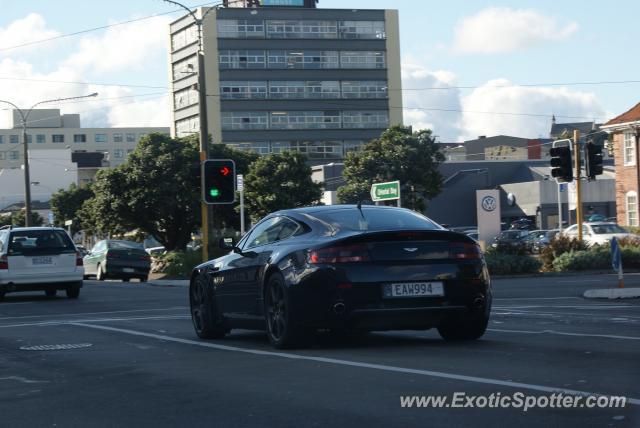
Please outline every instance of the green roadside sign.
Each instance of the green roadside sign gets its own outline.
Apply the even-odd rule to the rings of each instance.
[[[398,200],[400,197],[400,181],[392,181],[394,182],[377,183],[373,183],[370,192],[372,201],[376,202],[380,201],[393,200]]]

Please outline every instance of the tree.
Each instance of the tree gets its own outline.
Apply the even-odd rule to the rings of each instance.
[[[13,212],[10,216],[4,216],[0,217],[0,226],[9,225],[24,227],[25,225],[25,211],[23,210]],[[31,213],[31,227],[36,226],[42,226],[44,223],[44,219],[37,212],[33,211]]]
[[[380,137],[365,144],[360,152],[350,152],[345,158],[345,168],[343,174],[348,184],[338,189],[339,200],[343,203],[354,203],[365,200],[370,200],[370,189],[372,183],[400,180],[401,185],[402,205],[422,212],[426,207],[423,199],[431,199],[440,193],[442,185],[442,177],[438,170],[438,166],[444,161],[444,156],[440,151],[430,129],[412,132],[411,128],[397,125],[386,130]]]
[[[173,139],[163,134],[153,133],[140,140],[139,144],[129,156],[127,162],[113,169],[99,171],[93,186],[95,196],[84,203],[81,212],[83,225],[98,232],[107,233],[116,233],[123,230],[138,229],[153,236],[170,251],[175,249],[184,250],[191,237],[191,233],[197,229],[200,223],[200,182],[198,168],[199,151],[194,139]]]
[[[73,235],[82,229],[79,213],[84,203],[95,195],[90,186],[84,187],[79,187],[73,182],[66,191],[62,189],[52,195],[50,203],[51,205],[51,210],[54,214],[56,226],[63,226],[66,220],[72,220],[71,231]]]
[[[311,169],[306,163],[306,156],[298,152],[285,152],[281,154],[274,153],[261,157],[250,166],[249,171],[245,179],[245,201],[252,219],[256,220],[270,213],[278,210],[298,207],[317,203],[321,197],[321,185],[313,182],[311,178]]]

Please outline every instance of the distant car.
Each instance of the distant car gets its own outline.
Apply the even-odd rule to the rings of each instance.
[[[528,252],[532,253],[536,252],[535,249],[535,245],[538,239],[539,239],[547,235],[546,234],[547,230],[536,230],[528,232],[528,234],[521,238],[521,242],[524,246]]]
[[[166,250],[164,246],[161,246],[157,247],[153,247],[144,249],[144,251],[148,254],[152,256],[163,254],[167,251]]]
[[[478,232],[472,232],[470,233],[466,233],[467,237],[468,236],[475,241],[478,242],[479,236]]]
[[[583,239],[588,245],[603,244],[607,243],[614,237],[619,238],[636,237],[636,235],[630,233],[625,229],[615,223],[607,222],[594,222],[592,223],[583,223],[582,229]],[[578,233],[577,225],[573,225],[563,231],[562,234],[571,237],[577,237]]]
[[[512,230],[516,229],[517,230],[531,230],[535,227],[535,223],[531,220],[527,218],[521,218],[510,223],[510,229]]]
[[[65,290],[68,298],[76,299],[79,295],[84,273],[83,260],[70,237],[64,229],[48,227],[17,227],[5,226],[0,231],[0,301],[7,292],[36,291],[45,291],[46,296],[51,297],[55,296],[58,290]]]
[[[83,257],[88,254],[89,251],[82,245],[76,244],[76,247],[81,256],[82,257]]]
[[[506,249],[510,250],[518,247],[523,246],[522,238],[523,238],[529,234],[528,230],[512,229],[510,230],[502,231],[495,237],[491,245],[491,247],[498,249]]]
[[[587,221],[590,222],[603,222],[608,221],[606,217],[604,215],[600,214],[593,214],[588,217],[587,216]]]
[[[546,230],[545,233],[538,236],[533,240],[533,246],[532,251],[535,255],[543,251],[542,250],[548,246],[555,236],[560,232],[559,229]]]
[[[120,279],[125,282],[133,278],[137,278],[142,282],[147,282],[151,264],[150,259],[150,255],[146,253],[142,245],[136,242],[123,240],[103,240],[96,243],[88,255],[84,256],[85,273],[86,277],[90,275],[95,276],[97,280],[114,279]]]

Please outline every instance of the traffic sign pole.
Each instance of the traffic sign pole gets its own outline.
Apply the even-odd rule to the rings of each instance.
[[[244,204],[244,184],[243,175],[237,175],[237,189],[240,194],[240,218],[241,236],[244,236],[245,232],[245,227]]]

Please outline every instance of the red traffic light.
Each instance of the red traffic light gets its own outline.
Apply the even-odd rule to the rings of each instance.
[[[221,174],[226,177],[227,175],[231,173],[231,169],[226,166],[222,168],[221,167],[220,172]]]

